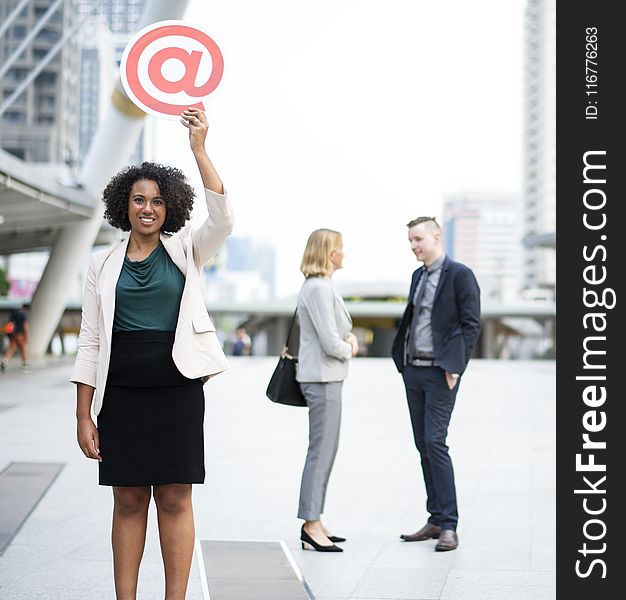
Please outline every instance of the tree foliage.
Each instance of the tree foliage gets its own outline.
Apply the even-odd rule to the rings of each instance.
[[[0,297],[7,296],[10,288],[10,283],[7,276],[6,271],[0,267]]]

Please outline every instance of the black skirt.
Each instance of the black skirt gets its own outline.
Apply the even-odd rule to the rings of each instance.
[[[109,372],[101,410],[97,420],[102,460],[99,464],[99,485],[122,486],[145,486],[175,483],[203,483],[205,478],[203,429],[204,409],[204,395],[201,380],[185,378],[175,366],[171,355],[175,332],[151,331],[113,332]]]

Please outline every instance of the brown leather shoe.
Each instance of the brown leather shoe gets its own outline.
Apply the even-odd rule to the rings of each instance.
[[[458,546],[458,537],[456,532],[451,530],[442,530],[439,536],[438,542],[435,547],[435,551],[448,551],[455,550]]]
[[[403,534],[399,537],[404,540],[409,542],[416,541],[423,541],[429,539],[438,539],[442,530],[439,526],[428,523],[418,531],[412,534]]]

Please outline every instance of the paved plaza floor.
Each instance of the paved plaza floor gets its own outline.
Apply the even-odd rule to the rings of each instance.
[[[414,531],[426,522],[424,489],[401,380],[390,359],[356,358],[344,389],[342,437],[328,491],[325,520],[335,533],[347,537],[343,553],[319,553],[300,549],[300,522],[296,517],[300,476],[306,451],[308,425],[306,409],[271,404],[263,393],[277,359],[261,357],[231,358],[231,369],[206,383],[205,447],[207,476],[205,485],[193,487],[197,537],[202,540],[284,540],[316,600],[553,600],[555,596],[555,364],[551,361],[503,361],[473,360],[462,381],[448,438],[455,469],[459,504],[459,548],[454,552],[434,553],[434,541],[407,543],[399,539],[400,533]],[[0,378],[0,471],[12,462],[65,463],[62,470],[0,557],[0,600],[114,600],[110,545],[111,489],[97,486],[97,464],[84,458],[75,441],[74,388],[68,381],[72,363],[62,360],[34,366],[32,373],[20,373],[17,360]],[[157,600],[163,597],[163,578],[153,506],[140,579],[139,600]],[[199,566],[194,560],[187,599],[205,600]]]

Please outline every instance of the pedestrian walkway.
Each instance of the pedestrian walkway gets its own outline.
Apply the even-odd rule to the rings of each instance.
[[[193,487],[197,537],[211,548],[211,540],[284,542],[316,600],[553,600],[555,596],[555,362],[473,360],[460,388],[448,440],[455,468],[459,501],[459,548],[454,552],[434,553],[434,541],[406,543],[398,535],[414,531],[425,522],[425,496],[402,385],[390,359],[355,359],[345,386],[341,444],[328,491],[325,519],[335,534],[347,537],[342,554],[302,551],[299,541],[300,522],[296,517],[300,476],[307,445],[306,409],[276,405],[265,398],[264,391],[275,364],[275,358],[234,357],[229,370],[209,381],[205,387],[207,400],[205,423],[207,484]],[[67,381],[72,366],[65,362],[24,374],[15,369],[0,376],[0,471],[12,462],[59,463],[65,466],[0,557],[0,600],[114,600],[110,546],[111,491],[97,485],[97,465],[83,457],[75,442],[74,389]],[[154,600],[163,596],[162,568],[153,508],[140,578],[138,600]],[[200,562],[194,559],[187,600],[205,600]]]
[[[62,464],[29,462],[25,463],[12,462],[0,472],[0,555],[4,552],[6,548],[59,473],[63,466]]]

